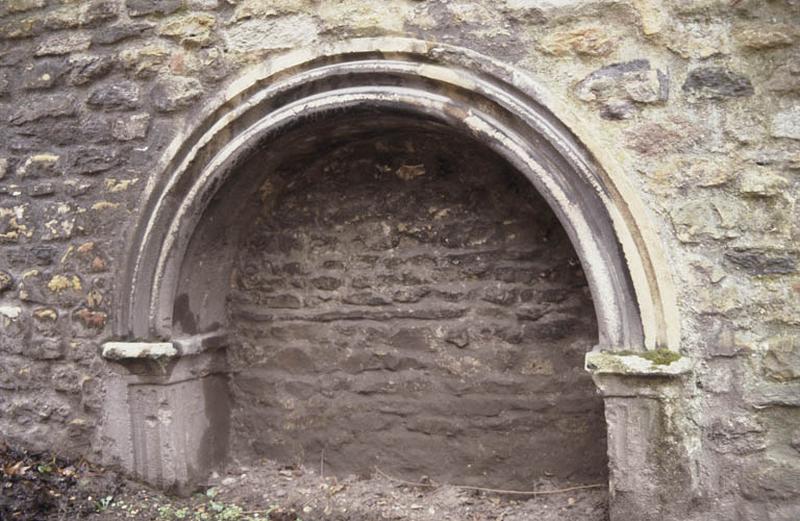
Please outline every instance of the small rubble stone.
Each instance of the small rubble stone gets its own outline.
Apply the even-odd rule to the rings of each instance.
[[[170,112],[186,108],[190,105],[203,94],[203,87],[196,78],[176,77],[163,78],[158,81],[151,91],[152,102],[157,109],[162,112]]]
[[[88,104],[110,110],[128,110],[133,109],[139,106],[140,96],[139,88],[138,84],[130,81],[117,81],[100,86],[93,90],[87,101]]]
[[[792,434],[790,442],[790,446],[794,449],[798,451],[800,451],[800,429],[796,429]]]
[[[738,415],[730,417],[719,419],[712,424],[708,435],[715,451],[722,453],[729,453],[739,455],[750,454],[764,450],[766,446],[765,436],[766,430],[763,425],[751,417],[743,415]]]
[[[676,116],[663,121],[648,121],[634,127],[629,128],[625,133],[630,148],[643,156],[657,156],[672,152],[692,150],[700,144],[706,142],[706,129],[695,122]]]
[[[66,240],[72,237],[76,227],[76,210],[73,204],[63,202],[47,205],[44,211],[42,221],[42,241]]]
[[[4,97],[9,93],[10,89],[10,83],[8,72],[0,69],[0,97]]]
[[[59,33],[48,37],[40,43],[34,54],[36,56],[60,55],[83,51],[89,48],[91,41],[90,33],[85,31],[71,32]]]
[[[92,43],[100,45],[110,45],[135,37],[140,37],[145,35],[156,25],[148,22],[136,22],[132,23],[124,23],[106,27],[93,33]]]
[[[53,88],[58,82],[68,71],[68,64],[62,59],[47,59],[45,60],[39,60],[24,70],[21,77],[20,86],[26,90],[38,90]]]
[[[593,72],[576,85],[575,92],[577,97],[583,101],[600,103],[601,115],[607,119],[627,119],[638,111],[636,104],[647,104],[667,101],[669,94],[669,83],[667,75],[661,71],[652,69],[648,60],[635,60],[628,62],[612,64]]]
[[[797,261],[794,256],[777,252],[759,249],[738,248],[728,251],[724,254],[725,260],[752,275],[760,276],[765,275],[780,275],[791,274],[797,272]]]
[[[671,25],[669,34],[666,38],[666,44],[669,50],[686,59],[705,59],[716,56],[729,54],[731,50],[730,33],[730,27],[722,23],[715,23],[701,19],[693,19],[688,21],[675,20]]]
[[[770,130],[770,134],[775,137],[792,139],[796,140],[800,140],[800,103],[786,110],[774,114],[771,123]]]
[[[21,125],[43,119],[55,118],[75,115],[77,111],[76,106],[75,98],[71,96],[62,94],[54,94],[50,95],[29,99],[27,103],[16,110],[8,120],[13,125]]]
[[[768,350],[764,357],[763,362],[764,371],[767,376],[775,380],[784,381],[796,380],[800,379],[800,342],[796,337],[790,336],[778,336],[768,340]]]
[[[29,187],[27,191],[28,195],[32,197],[42,197],[54,194],[56,191],[55,185],[52,183],[38,183]]]
[[[149,127],[151,118],[149,114],[144,113],[121,116],[115,119],[112,125],[112,134],[114,138],[120,141],[129,141],[140,138],[146,137]]]
[[[163,15],[170,14],[178,10],[181,6],[183,0],[126,0],[125,4],[129,15],[135,17],[147,15]]]
[[[26,178],[53,177],[61,174],[59,166],[60,156],[50,153],[42,153],[29,156],[17,170],[17,175],[22,178]]]
[[[45,3],[45,0],[5,0],[0,8],[0,13],[10,14],[23,12],[44,7]]]
[[[181,44],[189,46],[205,46],[209,44],[212,39],[214,28],[216,24],[216,18],[208,14],[190,14],[166,21],[159,27],[158,34],[177,39]]]
[[[117,7],[117,2],[114,0],[90,0],[83,2],[79,2],[74,5],[67,5],[61,8],[48,12],[44,20],[44,28],[48,30],[56,30],[83,27],[90,27],[105,21],[112,20],[118,16]]]
[[[774,500],[788,500],[800,496],[800,468],[785,464],[781,464],[770,461],[766,461],[759,465],[753,465],[749,468],[742,469],[739,478],[742,495],[747,499]]]
[[[785,178],[779,175],[766,171],[755,171],[749,170],[741,175],[740,182],[740,192],[744,195],[755,197],[773,197],[783,193],[788,188],[789,184]]]
[[[617,39],[606,29],[600,26],[592,25],[554,33],[545,39],[541,44],[542,48],[546,53],[558,56],[578,55],[593,56],[604,56],[609,54],[617,47]]]
[[[765,82],[764,87],[770,91],[782,93],[800,93],[800,57],[795,57],[788,60],[780,65],[774,70],[769,79]]]
[[[34,232],[33,226],[29,221],[29,205],[24,204],[0,207],[0,243],[10,243],[17,242],[22,239],[28,239],[32,237]]]
[[[6,272],[7,271],[0,270],[0,294],[12,288],[13,286],[13,278],[10,273]]]
[[[151,78],[165,68],[171,55],[171,51],[168,47],[161,45],[147,45],[140,47],[125,49],[119,53],[119,59],[121,63],[126,69],[133,70],[136,78]]]
[[[788,25],[778,24],[765,24],[761,23],[735,28],[733,33],[740,46],[750,49],[759,50],[790,46],[794,42],[796,35],[796,29]]]
[[[241,23],[227,29],[226,34],[227,45],[232,52],[246,53],[294,48],[308,45],[314,41],[318,32],[317,24],[313,17],[306,15],[293,15],[275,19],[273,23],[266,24],[260,20],[246,20]]]
[[[104,328],[107,322],[107,313],[100,311],[95,311],[85,308],[81,308],[74,313],[74,319],[87,329],[92,330],[99,330]]]
[[[743,75],[723,67],[710,66],[696,68],[690,71],[682,90],[691,97],[717,100],[732,97],[745,97],[754,95],[754,90],[750,79]]]
[[[81,149],[74,154],[71,171],[74,173],[86,175],[94,175],[108,170],[118,165],[119,161],[118,150],[113,148],[103,147],[89,147]]]
[[[82,85],[103,77],[111,71],[113,67],[113,61],[109,56],[89,55],[79,55],[70,57],[68,62],[69,66],[69,83],[72,85]]]

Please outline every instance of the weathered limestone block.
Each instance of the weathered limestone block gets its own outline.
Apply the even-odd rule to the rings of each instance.
[[[669,94],[669,84],[668,77],[660,70],[652,69],[648,60],[635,60],[628,62],[612,64],[593,72],[576,85],[575,90],[576,96],[583,101],[594,102],[600,104],[601,116],[607,119],[628,119],[638,112],[640,105],[667,101]]]
[[[138,84],[130,81],[116,81],[94,88],[89,96],[87,102],[90,105],[109,110],[129,110],[137,108],[140,103],[140,90]]]
[[[17,169],[16,175],[22,178],[44,178],[56,177],[62,174],[60,163],[60,156],[52,153],[45,152],[29,156]]]
[[[135,17],[155,14],[160,15],[170,14],[178,10],[182,4],[182,0],[126,0],[125,5],[130,16]]]
[[[92,45],[111,45],[132,38],[146,36],[156,24],[148,22],[132,22],[130,23],[122,23],[102,28],[92,32]]]
[[[29,205],[17,205],[9,207],[0,206],[0,244],[16,242],[26,239],[30,239],[33,235],[35,229],[29,218]]]
[[[707,435],[714,450],[724,454],[746,455],[762,451],[766,448],[766,429],[763,424],[749,416],[745,415],[727,416],[715,419],[711,425]]]
[[[167,342],[157,343],[131,342],[109,342],[104,344],[102,353],[103,357],[109,360],[117,361],[129,359],[150,359],[154,360],[174,358],[178,353],[171,343]]]
[[[44,90],[49,89],[59,84],[62,78],[68,72],[68,64],[63,59],[57,58],[55,59],[46,59],[38,60],[34,63],[26,67],[22,74],[20,85],[24,90]]]
[[[767,376],[773,379],[781,381],[797,380],[800,379],[800,340],[793,336],[782,336],[778,337],[774,337],[768,340],[768,350],[764,356],[763,363],[764,371]]]
[[[553,32],[540,42],[542,48],[544,52],[557,56],[581,55],[588,56],[605,56],[614,51],[618,44],[618,38],[606,27],[595,25],[586,25],[563,31]]]
[[[29,99],[28,103],[16,109],[9,118],[9,122],[13,125],[21,125],[46,118],[48,119],[75,115],[77,111],[76,105],[76,100],[73,96],[65,94],[52,94],[39,96]]]
[[[760,276],[765,275],[783,275],[797,272],[797,260],[796,255],[779,251],[771,251],[763,249],[743,248],[734,248],[725,252],[724,259],[736,267],[743,270],[752,275]]]
[[[30,334],[31,322],[29,314],[24,311],[22,307],[7,305],[0,305],[0,339],[0,349],[3,353],[22,354],[26,348],[25,341]]]
[[[784,193],[789,186],[789,183],[786,178],[782,176],[762,168],[757,171],[749,169],[742,173],[739,180],[740,192],[745,195],[757,197],[773,197]]]
[[[774,92],[785,93],[795,93],[800,92],[800,58],[792,57],[776,66],[769,78],[764,84],[767,89]]]
[[[87,50],[91,42],[91,34],[87,31],[68,31],[70,32],[57,33],[48,36],[40,43],[35,52],[34,56],[62,55]]]
[[[183,494],[192,492],[197,481],[205,478],[208,471],[223,462],[228,449],[229,415],[230,408],[226,379],[220,373],[225,370],[224,356],[214,351],[181,358],[171,358],[177,351],[170,343],[112,342],[104,345],[103,352],[114,362],[110,367],[114,374],[104,382],[105,390],[103,435],[109,440],[117,440],[105,451],[105,457],[120,464],[130,472],[152,484]]]
[[[73,151],[71,160],[70,172],[82,175],[96,175],[111,169],[119,165],[124,162],[124,158],[119,155],[119,151],[114,148],[94,146],[85,146]]]
[[[773,23],[748,23],[735,27],[733,33],[736,40],[739,45],[748,49],[757,50],[769,49],[790,46],[795,41],[797,34],[797,28],[787,24]]]
[[[743,75],[723,67],[707,66],[709,67],[698,67],[690,71],[682,89],[691,99],[723,99],[731,97],[745,97],[754,95],[754,90],[750,79]]]
[[[210,44],[214,37],[214,31],[216,24],[216,18],[210,14],[200,13],[190,14],[166,20],[159,25],[157,32],[160,35],[173,38],[179,41],[182,45],[191,46],[206,46]]]
[[[694,474],[696,466],[691,448],[697,443],[697,430],[690,420],[680,416],[686,413],[684,407],[687,402],[692,362],[678,353],[664,350],[636,353],[590,352],[586,357],[586,365],[605,399],[605,411],[609,430],[610,494],[609,503],[611,519],[632,519],[652,521],[684,515],[698,486],[698,477]]]
[[[790,108],[779,112],[773,115],[771,123],[770,132],[772,136],[782,138],[787,138],[796,140],[800,140],[800,105],[795,105]]]
[[[64,240],[72,238],[76,231],[76,207],[70,202],[58,202],[47,205],[40,217],[42,225],[40,229],[42,233],[41,238],[45,241]]]
[[[247,19],[226,28],[224,37],[230,52],[239,53],[266,52],[310,45],[317,38],[318,28],[314,18],[306,14],[299,14],[278,18],[274,18],[267,21]]]
[[[0,294],[13,288],[14,282],[12,275],[4,270],[0,270]]]
[[[729,54],[731,50],[730,29],[725,23],[716,23],[702,19],[676,20],[669,25],[669,30],[664,38],[667,48],[683,58],[692,59],[705,59],[713,56]]]
[[[169,59],[171,55],[171,48],[159,43],[146,43],[138,46],[126,48],[119,52],[118,58],[123,67],[133,72],[136,78],[145,79],[154,77],[159,73],[167,69]]]
[[[264,18],[273,17],[277,15],[307,11],[311,5],[310,0],[243,0],[237,4],[231,19],[233,21],[238,21],[253,18]]]
[[[187,108],[191,104],[203,94],[203,87],[197,79],[193,78],[172,76],[159,79],[151,91],[150,95],[152,102],[157,109],[162,112],[171,112]]]
[[[87,54],[81,55],[71,55],[68,60],[69,67],[68,78],[68,83],[72,85],[83,85],[103,77],[109,73],[113,68],[114,63],[112,58],[108,56],[104,56]]]
[[[748,499],[767,500],[785,500],[800,497],[800,467],[784,462],[765,460],[754,464],[743,470],[740,476],[740,483],[743,496]]]
[[[45,3],[45,0],[6,0],[0,8],[0,13],[7,14],[19,13],[44,7]]]
[[[117,117],[112,124],[112,134],[115,139],[122,141],[129,141],[146,137],[150,126],[151,115],[145,113],[134,114]]]
[[[625,136],[628,148],[643,156],[662,156],[669,153],[692,151],[707,145],[710,131],[702,122],[692,121],[684,117],[674,115],[662,121],[646,121],[630,128],[625,131]]]

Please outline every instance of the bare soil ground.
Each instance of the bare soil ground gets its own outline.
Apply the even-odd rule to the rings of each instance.
[[[319,470],[280,466],[267,460],[248,467],[234,466],[224,475],[212,475],[207,488],[187,498],[169,496],[146,486],[121,478],[117,473],[91,465],[83,461],[67,461],[48,454],[30,454],[0,444],[0,518],[4,521],[55,521],[81,519],[100,521],[132,520],[137,521],[371,521],[376,520],[433,521],[607,521],[607,491],[602,487],[577,489],[564,492],[523,497],[438,484],[421,477],[420,483],[408,484],[378,469],[369,479],[354,477],[343,479],[320,476]],[[543,482],[535,486],[538,492],[579,485]]]

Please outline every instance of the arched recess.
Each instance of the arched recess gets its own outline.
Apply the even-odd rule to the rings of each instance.
[[[184,267],[184,257],[210,200],[230,181],[231,173],[257,148],[299,124],[365,108],[401,111],[440,122],[486,143],[529,178],[560,219],[580,257],[590,285],[598,319],[598,348],[637,351],[658,348],[678,349],[679,335],[675,298],[654,234],[649,228],[643,207],[609,158],[586,144],[591,140],[562,106],[520,71],[465,49],[408,39],[361,39],[332,47],[294,52],[270,61],[248,72],[207,105],[169,145],[144,191],[139,220],[129,236],[129,249],[120,270],[114,325],[115,336],[122,339],[156,340],[224,331],[225,285],[223,263],[194,262]],[[208,231],[213,240],[225,240],[218,234]],[[221,255],[224,248],[214,248],[212,254]],[[214,247],[211,238],[203,245]]]
[[[195,113],[165,151],[143,191],[138,221],[128,235],[115,289],[114,332],[117,341],[105,344],[103,355],[115,363],[107,387],[102,449],[107,458],[158,486],[185,488],[225,458],[230,407],[226,400],[225,358],[213,349],[225,345],[226,296],[236,243],[235,222],[248,216],[235,203],[237,191],[250,190],[247,159],[271,147],[286,160],[294,146],[314,147],[314,134],[284,150],[280,139],[305,126],[312,129],[321,122],[347,121],[348,115],[379,113],[427,123],[467,135],[489,147],[531,181],[556,214],[580,257],[596,309],[599,338],[592,362],[587,364],[605,397],[613,519],[627,519],[655,506],[654,495],[673,491],[680,498],[686,481],[674,477],[690,468],[691,448],[670,447],[670,457],[665,459],[662,439],[688,439],[663,429],[680,428],[660,399],[678,396],[682,375],[691,371],[691,361],[676,354],[638,357],[629,354],[662,348],[678,352],[680,345],[679,317],[668,270],[656,233],[650,228],[646,210],[611,157],[556,98],[548,94],[524,72],[463,48],[408,39],[364,39],[292,52],[251,69]],[[381,126],[382,119],[374,118],[358,132]],[[353,135],[343,123],[341,139]]]

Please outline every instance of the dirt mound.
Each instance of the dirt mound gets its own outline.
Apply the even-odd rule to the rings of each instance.
[[[70,461],[49,453],[35,453],[13,448],[0,441],[0,519],[10,521],[43,521],[67,519],[81,519],[107,506],[122,483],[116,473],[93,466],[84,461]]]

